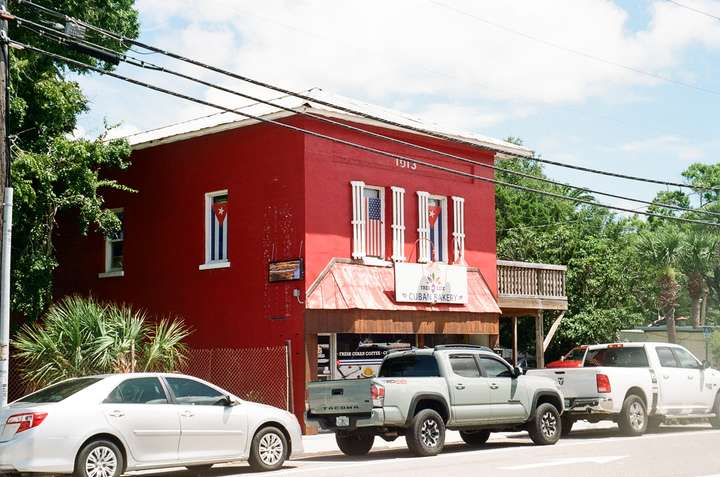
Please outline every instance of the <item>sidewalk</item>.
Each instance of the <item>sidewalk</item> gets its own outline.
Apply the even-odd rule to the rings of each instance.
[[[303,436],[304,453],[304,457],[320,455],[337,454],[340,452],[335,441],[335,435],[331,433],[316,434],[318,435]],[[376,437],[372,451],[377,451],[406,448],[405,437],[398,437],[394,442],[387,442],[380,437]],[[573,427],[573,431],[609,429],[616,428],[616,424],[609,422],[602,422],[595,424],[591,424],[584,421],[577,421]],[[510,438],[517,438],[518,436],[527,437],[527,432],[513,432],[509,433],[493,433],[490,438],[490,442],[501,442]],[[458,431],[446,431],[445,444],[455,444],[463,442]]]

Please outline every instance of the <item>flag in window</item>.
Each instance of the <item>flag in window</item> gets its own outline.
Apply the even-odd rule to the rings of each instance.
[[[382,257],[382,216],[381,199],[377,197],[366,197],[365,207],[366,205],[366,256]]]
[[[442,207],[440,206],[438,201],[431,200],[430,204],[434,202],[439,205],[429,205],[428,208],[428,220],[430,228],[430,241],[433,261],[444,261],[444,239],[443,230]]]
[[[210,244],[210,254],[209,261],[227,261],[228,257],[228,221],[227,217],[228,211],[228,195],[213,197],[210,212],[209,234]]]

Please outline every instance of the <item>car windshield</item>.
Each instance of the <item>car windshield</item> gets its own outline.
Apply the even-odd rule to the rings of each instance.
[[[593,350],[588,351],[584,366],[587,367],[630,367],[634,368],[641,367],[649,367],[648,360],[644,348],[640,347],[628,347],[626,348],[609,348]]]
[[[382,364],[378,376],[381,377],[437,377],[440,375],[435,357],[431,355],[417,355],[412,354],[395,357],[387,358]]]
[[[84,389],[91,385],[96,383],[103,379],[99,377],[93,377],[91,378],[80,378],[67,380],[50,386],[19,399],[14,402],[33,403],[56,403],[62,401],[67,398]]]
[[[569,352],[565,357],[566,360],[582,361],[586,352],[586,348],[575,348]]]

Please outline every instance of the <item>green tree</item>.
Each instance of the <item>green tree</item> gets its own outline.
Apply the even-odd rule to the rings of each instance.
[[[52,292],[52,275],[57,265],[53,244],[58,214],[69,213],[78,218],[83,234],[92,228],[109,235],[118,229],[119,222],[113,214],[103,209],[102,189],[107,188],[122,188],[119,184],[101,179],[102,171],[127,167],[128,147],[124,141],[105,141],[103,136],[95,140],[71,140],[78,116],[88,110],[88,102],[77,82],[66,79],[69,73],[84,74],[84,69],[69,68],[46,57],[26,50],[12,50],[10,65],[10,99],[9,128],[13,161],[11,175],[15,191],[14,223],[12,256],[13,310],[32,318],[39,316],[48,305]],[[36,0],[42,4],[131,38],[138,36],[138,15],[131,0]],[[15,22],[10,22],[10,37],[109,70],[113,66],[77,52],[46,37],[41,37]],[[12,12],[40,23],[55,21],[26,4],[12,3]],[[89,40],[119,51],[125,51],[128,46],[102,36],[89,33]]]
[[[175,371],[185,362],[187,347],[184,342],[191,332],[180,320],[149,320],[146,314],[128,307],[98,302],[91,298],[68,297],[50,307],[42,321],[24,325],[13,342],[16,351],[15,358],[19,360],[21,372],[26,382],[34,389],[68,378],[96,374],[141,371]]]
[[[708,275],[718,264],[720,258],[718,249],[720,245],[717,234],[705,229],[695,228],[689,230],[683,235],[678,257],[678,266],[687,279],[687,289],[691,302],[691,319],[694,327],[700,327],[701,302],[704,292]]]

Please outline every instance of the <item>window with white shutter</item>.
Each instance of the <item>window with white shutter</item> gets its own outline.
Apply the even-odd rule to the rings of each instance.
[[[384,216],[384,189],[379,187],[367,186],[361,181],[351,181],[352,191],[353,213],[352,223],[353,229],[353,249],[352,258],[359,259],[370,257],[384,259],[385,247]]]
[[[430,251],[431,245],[430,241],[429,208],[429,192],[419,191],[417,192],[418,200],[418,248],[418,262],[425,263],[430,261]]]
[[[452,197],[453,203],[453,208],[454,224],[453,231],[454,253],[454,263],[458,263],[465,264],[464,253],[465,236],[464,227],[464,198],[454,196]]]
[[[392,259],[395,261],[402,262],[406,260],[404,253],[405,232],[404,213],[404,199],[405,191],[403,188],[391,186],[393,201],[393,220],[392,224],[393,236],[393,250]]]

